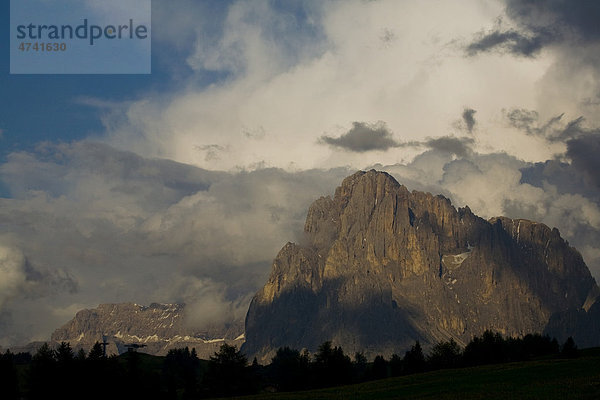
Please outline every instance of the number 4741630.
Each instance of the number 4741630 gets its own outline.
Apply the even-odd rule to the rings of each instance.
[[[67,47],[65,42],[61,43],[56,42],[48,43],[42,43],[36,42],[32,43],[26,42],[21,42],[19,46],[19,50],[25,52],[31,51],[42,52],[51,52],[66,51]]]

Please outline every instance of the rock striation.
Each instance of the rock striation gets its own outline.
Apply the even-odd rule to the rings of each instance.
[[[266,362],[281,345],[314,351],[324,341],[331,340],[350,354],[363,350],[367,355],[401,353],[417,340],[426,346],[452,338],[462,345],[488,328],[510,336],[542,331],[550,320],[568,312],[585,313],[592,307],[598,294],[598,287],[579,253],[560,237],[558,230],[528,220],[499,217],[487,221],[473,214],[468,207],[456,209],[447,198],[417,191],[411,192],[386,173],[373,171],[356,173],[345,179],[333,197],[321,197],[310,206],[305,225],[305,240],[302,244],[287,243],[274,260],[271,274],[266,284],[253,298],[246,319],[244,352]]]
[[[101,342],[106,339],[108,343],[107,348],[107,354],[121,354],[133,346],[139,346],[140,351],[156,355],[165,355],[170,349],[187,347],[196,349],[199,357],[207,358],[219,349],[220,345],[225,342],[239,346],[244,342],[243,330],[240,325],[232,324],[219,330],[202,330],[194,329],[186,322],[185,305],[181,304],[163,304],[153,303],[149,306],[144,306],[132,303],[121,303],[117,304],[102,304],[94,309],[85,309],[78,312],[73,319],[54,332],[51,337],[51,342],[58,343],[62,341],[68,342],[75,348],[83,348],[88,350],[94,345],[96,341]]]

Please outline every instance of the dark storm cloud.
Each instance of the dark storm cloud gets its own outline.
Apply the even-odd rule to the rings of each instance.
[[[507,15],[524,27],[533,32],[539,32],[550,27],[561,32],[564,36],[554,36],[554,39],[565,38],[573,34],[575,40],[592,41],[600,39],[600,2],[592,0],[551,0],[547,1],[527,0],[507,0]]]
[[[385,151],[391,148],[401,147],[406,148],[428,148],[460,156],[464,156],[470,152],[470,146],[474,143],[474,139],[465,137],[446,136],[431,138],[421,141],[399,142],[395,140],[385,124],[386,123],[380,122],[374,125],[361,122],[354,122],[352,128],[345,134],[337,138],[333,138],[325,135],[321,137],[320,142],[349,151],[359,152],[363,152],[375,150],[381,150]],[[475,123],[473,116],[476,110],[465,109],[463,116],[466,125],[471,131]]]
[[[558,128],[556,126],[560,121],[564,114],[553,117],[544,123],[540,124],[539,119],[539,113],[533,110],[521,109],[514,108],[505,112],[506,117],[510,125],[532,136],[538,136],[546,138],[550,141],[555,141],[556,131]]]
[[[524,109],[512,109],[505,112],[505,117],[510,125],[524,132],[528,135],[541,137],[551,143],[560,142],[564,142],[588,134],[597,132],[582,126],[585,121],[584,117],[579,117],[565,123],[562,120],[564,113],[553,117],[542,123],[539,119],[539,115],[536,111]]]
[[[535,110],[519,109],[512,109],[506,112],[506,117],[510,125],[516,128],[525,132],[530,135],[538,135],[543,130],[537,127],[539,115]]]
[[[394,139],[392,134],[387,127],[385,123],[379,122],[375,124],[371,124],[364,122],[353,122],[353,127],[346,133],[337,138],[324,135],[320,138],[320,142],[349,151],[358,152],[363,152],[376,150],[385,151],[391,148],[405,146]]]
[[[536,187],[541,188],[548,184],[554,186],[559,194],[568,194],[566,193],[578,194],[590,198],[598,198],[599,194],[597,186],[584,177],[584,175],[570,163],[558,160],[546,160],[548,161],[533,164],[521,169],[521,183],[529,184]]]
[[[571,159],[573,167],[581,171],[587,179],[600,189],[600,132],[597,132],[579,136],[579,137],[567,141],[567,150],[566,154],[569,159]]]
[[[474,116],[476,112],[476,110],[469,108],[465,108],[462,114],[463,121],[469,133],[473,133],[472,132],[476,123]]]
[[[567,122],[562,121],[564,114],[557,115],[544,122],[539,122],[539,114],[535,111],[523,109],[513,109],[504,113],[510,125],[532,136],[538,136],[550,143],[566,143],[566,151],[562,156],[571,162],[566,163],[555,160],[549,160],[544,163],[539,163],[527,168],[523,171],[523,182],[537,185],[546,182],[556,186],[561,193],[576,193],[589,197],[598,198],[600,186],[600,141],[600,129],[592,127],[585,127],[585,118],[579,117]]]
[[[545,44],[549,42],[553,35],[546,32],[542,32],[534,34],[527,34],[513,30],[502,31],[500,30],[493,31],[479,34],[475,40],[467,46],[466,50],[468,55],[473,56],[481,52],[496,51],[506,52],[521,56],[530,57],[534,56]]]
[[[508,52],[517,55],[529,57],[534,56],[546,45],[565,42],[584,43],[594,42],[600,39],[600,2],[585,0],[552,0],[548,1],[526,0],[506,0],[506,13],[510,19],[518,24],[518,29],[505,29],[498,27],[490,31],[478,35],[466,48],[467,54],[472,56],[481,52],[494,51]]]
[[[442,136],[444,137],[433,138],[423,142],[423,145],[431,149],[449,153],[454,154],[460,157],[463,157],[467,155],[471,152],[471,146],[474,142],[474,139],[466,137]]]

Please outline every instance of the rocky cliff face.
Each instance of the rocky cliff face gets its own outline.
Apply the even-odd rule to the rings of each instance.
[[[314,202],[309,209],[305,227],[306,241],[301,244],[287,243],[275,258],[269,280],[253,299],[247,315],[245,352],[267,360],[280,345],[315,350],[324,340],[331,340],[349,353],[364,351],[369,355],[402,352],[417,340],[427,345],[452,338],[462,345],[488,328],[510,336],[542,331],[552,316],[568,310],[584,310],[593,304],[598,288],[579,253],[561,238],[558,230],[531,221],[496,218],[486,221],[473,214],[468,207],[455,209],[447,198],[414,191],[410,192],[386,173],[370,171],[357,173],[345,179],[333,198],[325,197]]]
[[[242,326],[234,323],[221,329],[198,330],[191,327],[186,323],[184,304],[160,304],[154,303],[147,307],[131,303],[101,304],[95,309],[86,309],[79,311],[73,319],[53,333],[51,340],[55,342],[67,341],[74,347],[89,350],[96,341],[102,342],[104,336],[108,341],[107,354],[117,354],[127,351],[128,345],[144,345],[141,351],[157,355],[165,355],[169,349],[187,347],[196,349],[199,356],[207,358],[217,350],[223,342],[232,343],[240,347],[244,340]]]

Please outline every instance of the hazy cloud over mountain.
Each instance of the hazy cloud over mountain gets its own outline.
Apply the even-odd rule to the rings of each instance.
[[[276,168],[239,173],[216,173],[163,160],[152,160],[94,143],[76,143],[41,149],[36,153],[14,155],[0,170],[5,182],[18,182],[15,198],[0,200],[0,215],[3,220],[2,272],[8,277],[2,287],[4,341],[25,339],[19,334],[26,329],[42,334],[69,318],[76,308],[112,301],[163,302],[186,301],[195,311],[192,323],[206,324],[220,322],[224,314],[243,317],[250,297],[267,276],[273,256],[286,241],[299,241],[308,205],[322,195],[329,194],[352,169],[309,170],[291,173]],[[600,258],[600,213],[597,185],[585,193],[561,192],[559,188],[581,174],[577,168],[564,163],[565,174],[529,173],[539,167],[505,154],[480,154],[466,151],[461,141],[453,137],[435,140],[436,145],[409,163],[376,167],[388,171],[410,188],[446,194],[458,206],[468,205],[484,218],[499,215],[530,218],[558,227],[567,238],[582,251],[594,273],[599,274]],[[45,318],[31,322],[30,314],[44,311]],[[42,170],[49,171],[44,177],[37,173]]]
[[[311,170],[292,174],[275,168],[235,174],[212,172],[166,160],[151,160],[101,144],[81,142],[68,145],[43,145],[33,153],[14,153],[0,169],[0,177],[11,188],[12,198],[0,199],[0,271],[5,278],[0,287],[0,308],[13,311],[0,317],[7,327],[1,340],[24,339],[17,336],[29,331],[37,332],[56,327],[72,315],[73,305],[90,307],[102,302],[135,301],[142,303],[158,302],[186,302],[198,311],[208,303],[232,312],[199,313],[198,321],[209,322],[206,315],[218,318],[231,314],[243,318],[249,297],[266,278],[273,256],[287,240],[299,240],[306,208],[318,196],[332,192],[338,182],[349,172],[345,169],[333,170],[326,174]],[[30,315],[46,311],[46,319],[32,322]]]

